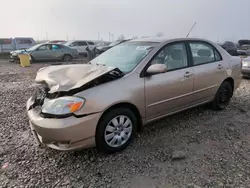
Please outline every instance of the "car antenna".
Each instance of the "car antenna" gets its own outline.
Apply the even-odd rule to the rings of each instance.
[[[195,22],[186,36],[187,38],[196,24],[196,22]]]

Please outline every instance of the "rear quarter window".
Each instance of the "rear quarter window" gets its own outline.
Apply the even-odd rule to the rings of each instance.
[[[12,40],[10,39],[6,39],[2,38],[1,40],[0,38],[0,44],[4,45],[8,45],[12,43]]]
[[[32,41],[29,39],[17,39],[16,42],[17,40],[17,44],[32,44]]]

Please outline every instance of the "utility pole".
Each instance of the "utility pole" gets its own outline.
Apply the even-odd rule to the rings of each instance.
[[[196,22],[195,22],[192,27],[188,33],[186,37],[188,37],[192,30],[196,24]]]
[[[109,43],[110,41],[110,31],[109,33]]]
[[[46,36],[46,40],[48,40],[48,35],[46,30],[45,32]]]

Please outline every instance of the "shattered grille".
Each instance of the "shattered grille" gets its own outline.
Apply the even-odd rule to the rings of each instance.
[[[34,101],[34,104],[31,106],[34,108],[38,106],[42,106],[45,98],[48,92],[48,88],[44,85],[38,85],[35,90],[32,96],[32,101]]]

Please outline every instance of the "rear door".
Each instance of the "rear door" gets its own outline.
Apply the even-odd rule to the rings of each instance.
[[[162,74],[158,74],[145,77],[145,87],[146,107],[146,111],[147,121],[150,121],[160,117],[179,110],[184,109],[192,104],[193,100],[192,96],[193,94],[193,70],[189,66],[189,59],[187,55],[187,46],[184,41],[179,43],[168,44],[164,47],[163,47],[153,59],[150,64],[166,64],[167,68],[167,72]]]
[[[88,53],[87,52],[86,49],[88,45],[86,41],[79,41],[79,45],[78,50],[79,48],[78,52],[84,54]]]
[[[52,59],[59,60],[57,59],[62,59],[65,53],[65,49],[62,45],[54,44],[52,46]]]
[[[211,44],[203,41],[190,41],[189,44],[189,48],[192,60],[192,62],[194,73],[194,98],[197,104],[198,103],[202,103],[211,100],[214,96],[217,91],[217,90],[220,85],[227,77],[227,70],[229,69],[229,65],[228,63],[223,61],[221,55],[217,49]]]

